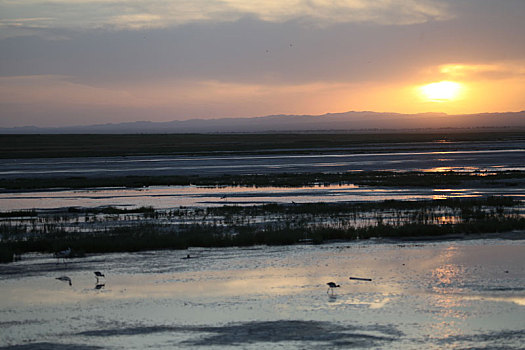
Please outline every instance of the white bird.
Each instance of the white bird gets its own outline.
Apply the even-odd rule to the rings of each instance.
[[[327,294],[330,290],[332,293],[333,295],[333,288],[337,288],[341,286],[333,282],[328,282],[327,284],[329,287],[327,291]]]
[[[56,279],[61,281],[68,282],[70,286],[72,286],[72,282],[70,278],[71,277],[65,276],[59,276],[61,277],[57,277]]]

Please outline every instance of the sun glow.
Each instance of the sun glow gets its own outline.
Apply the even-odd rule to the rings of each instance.
[[[423,97],[427,100],[435,102],[442,102],[449,101],[457,99],[462,88],[461,84],[455,82],[449,81],[442,81],[425,85],[420,87],[419,89]]]

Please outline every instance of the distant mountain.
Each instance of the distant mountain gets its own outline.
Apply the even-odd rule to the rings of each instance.
[[[332,113],[321,115],[274,115],[261,117],[243,118],[195,119],[182,121],[160,122],[141,121],[115,124],[103,124],[84,126],[45,128],[32,126],[8,128],[0,128],[0,134],[87,134],[160,133],[219,133],[242,132],[278,132],[355,131],[408,130],[437,129],[444,128],[462,129],[481,128],[525,128],[525,111],[518,112],[451,115],[440,113],[403,114],[393,113],[381,113],[365,111],[359,112],[351,111],[343,113]]]

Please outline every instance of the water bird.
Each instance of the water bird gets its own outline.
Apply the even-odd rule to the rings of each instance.
[[[333,288],[337,288],[341,286],[333,282],[328,282],[327,284],[329,287],[327,291],[327,294],[330,290],[332,293],[333,295]]]
[[[104,277],[106,276],[99,271],[95,271],[94,273],[97,280],[97,284],[98,282],[100,277],[106,278]]]
[[[61,277],[57,277],[56,279],[61,281],[68,282],[70,286],[72,286],[72,282],[70,278],[71,277],[65,276],[59,276]]]

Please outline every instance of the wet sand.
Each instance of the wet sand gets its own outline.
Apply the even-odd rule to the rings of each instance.
[[[477,239],[468,241],[392,242],[377,240],[349,243],[335,243],[318,246],[302,245],[292,246],[212,249],[192,248],[188,251],[154,251],[138,253],[95,255],[58,265],[51,256],[33,255],[15,263],[0,266],[0,349],[59,348],[87,349],[200,348],[263,348],[276,349],[333,348],[391,348],[395,349],[446,348],[520,348],[525,339],[525,268],[523,264],[525,240]],[[95,270],[105,272],[104,286],[96,289]],[[327,293],[326,282],[340,283],[333,296]],[[62,275],[70,276],[73,285],[54,279]],[[348,280],[350,276],[371,278],[372,282]],[[189,253],[193,259],[183,259]]]

